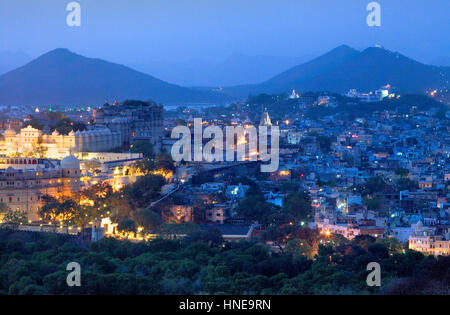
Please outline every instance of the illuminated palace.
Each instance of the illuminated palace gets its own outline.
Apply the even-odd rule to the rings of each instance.
[[[153,145],[156,152],[160,150],[163,134],[163,106],[151,103],[138,102],[126,103],[122,104],[104,105],[94,113],[95,124],[85,131],[72,131],[66,135],[60,134],[56,130],[51,133],[49,129],[41,131],[30,126],[23,128],[18,132],[10,128],[0,133],[0,155],[13,156],[34,156],[60,159],[71,154],[81,152],[105,152],[137,140],[143,140],[148,141]]]
[[[100,125],[113,130],[121,131],[123,135],[123,140],[126,144],[135,140],[145,140],[150,142],[154,147],[155,151],[160,151],[163,135],[163,106],[155,103],[142,102],[138,101],[127,101],[120,104],[116,102],[111,105],[107,103],[100,108],[94,111],[94,120],[96,125]]]
[[[69,155],[60,161],[54,160],[31,158],[20,158],[0,157],[0,202],[4,203],[11,209],[26,212],[28,220],[33,221],[38,221],[39,217],[38,213],[39,209],[42,205],[41,197],[47,194],[56,197],[70,196],[80,190],[80,164],[77,158]]]
[[[26,128],[22,128],[18,134],[10,128],[3,132],[3,137],[0,141],[0,154],[11,156],[18,154],[26,154],[32,152],[38,147],[42,147],[47,157],[58,158],[62,158],[73,152],[94,151],[105,151],[122,146],[122,134],[119,132],[113,132],[108,128],[96,128],[86,131],[72,131],[67,135],[60,134],[55,130],[52,134],[47,134],[28,125]]]

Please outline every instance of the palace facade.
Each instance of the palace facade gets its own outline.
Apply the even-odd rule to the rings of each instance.
[[[122,142],[129,143],[135,140],[145,140],[150,142],[154,147],[155,151],[160,151],[163,135],[163,106],[155,103],[142,102],[138,101],[126,101],[123,103],[105,104],[100,108],[94,111],[94,121],[96,125],[103,126],[112,130],[121,132],[123,137]]]
[[[137,140],[143,140],[148,141],[153,145],[156,152],[160,151],[163,135],[163,106],[153,103],[134,101],[127,101],[121,104],[105,104],[99,109],[94,111],[94,124],[84,131],[71,131],[68,135],[61,134],[57,131],[50,132],[49,128],[41,130],[29,126],[18,129],[9,124],[9,128],[0,133],[0,155],[13,156],[34,156],[61,159],[71,154],[81,152],[106,152]]]
[[[0,142],[0,155],[13,156],[18,154],[25,155],[42,148],[42,155],[50,158],[62,158],[72,153],[79,152],[97,152],[106,151],[122,146],[122,134],[119,132],[113,132],[109,129],[103,127],[85,131],[72,131],[67,135],[60,134],[56,130],[49,134],[45,134],[44,132],[29,125],[25,128],[22,128],[18,134],[10,128],[3,132]]]
[[[12,210],[26,212],[28,220],[33,221],[39,221],[39,211],[43,204],[41,198],[44,195],[50,195],[57,198],[71,195],[79,191],[81,186],[80,178],[81,176],[79,160],[73,156],[68,156],[60,161],[54,160],[31,158],[18,158],[4,157],[0,156],[0,202],[5,204]]]

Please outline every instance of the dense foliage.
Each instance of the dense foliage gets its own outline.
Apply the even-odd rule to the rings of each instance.
[[[66,135],[70,133],[70,131],[82,131],[87,129],[85,124],[79,121],[75,121],[69,118],[64,114],[60,112],[45,112],[47,113],[42,113],[40,117],[38,118],[32,116],[24,125],[24,127],[30,125],[34,128],[41,130],[47,125],[52,133],[55,129],[58,133]]]
[[[108,238],[96,243],[86,244],[73,237],[53,234],[27,233],[2,230],[0,234],[0,294],[223,294],[328,294],[333,293],[344,294],[399,293],[410,294],[425,293],[448,294],[450,279],[450,257],[436,258],[411,251],[390,254],[386,246],[381,243],[371,243],[370,239],[356,240],[344,246],[320,246],[315,259],[311,260],[293,250],[283,254],[272,252],[264,246],[250,242],[226,243],[216,231],[190,233],[184,240],[168,240],[158,239],[148,242],[133,243]],[[367,287],[366,282],[366,265],[373,261],[380,262],[382,271],[382,288]],[[66,283],[68,262],[79,262],[81,266],[81,287],[69,287]],[[295,250],[295,244],[289,244]]]

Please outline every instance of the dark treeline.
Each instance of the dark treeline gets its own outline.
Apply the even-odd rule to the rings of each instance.
[[[390,253],[387,247],[369,238],[358,238],[344,246],[320,245],[315,259],[309,259],[293,250],[287,250],[282,253],[272,252],[263,245],[245,241],[234,243],[224,242],[217,230],[190,233],[184,240],[170,240],[158,239],[148,242],[134,243],[108,238],[96,243],[87,244],[62,235],[38,233],[28,233],[0,230],[0,294],[448,294],[450,279],[450,257],[435,258],[411,251],[403,253]],[[380,288],[366,286],[367,264],[374,261],[380,263],[382,271],[382,284]],[[69,262],[78,262],[81,266],[81,287],[69,287],[66,283],[67,274],[66,267]]]

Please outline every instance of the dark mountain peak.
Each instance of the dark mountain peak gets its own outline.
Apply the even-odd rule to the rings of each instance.
[[[90,59],[80,55],[73,52],[68,49],[64,48],[58,48],[43,54],[29,63],[33,66],[53,65],[61,67],[68,64],[75,62],[80,62],[85,61]]]
[[[332,58],[346,58],[353,57],[360,53],[359,51],[347,45],[341,45],[331,50],[316,58],[315,60],[327,59]]]
[[[298,91],[329,91],[343,93],[351,89],[356,89],[360,91],[369,91],[374,90],[388,83],[404,91],[415,93],[423,93],[431,88],[443,88],[448,85],[447,81],[450,76],[450,68],[427,66],[398,52],[392,51],[379,46],[367,48],[360,52],[346,45],[342,45],[306,63],[294,67],[260,84],[246,87],[248,88],[238,87],[234,90],[240,93],[273,93],[288,92],[294,89]]]
[[[65,57],[82,57],[66,48],[58,48],[45,53],[36,59],[45,58]]]
[[[397,58],[407,59],[411,61],[413,61],[414,60],[398,52],[390,50],[386,48],[379,46],[375,46],[373,47],[369,47],[364,50],[361,52],[361,56],[366,56],[378,58],[394,58],[399,59]]]
[[[397,54],[396,53],[381,46],[373,46],[365,49],[361,52],[361,54],[381,56],[391,56],[395,54]]]
[[[331,50],[329,53],[348,53],[356,53],[359,52],[355,49],[347,45],[343,44]]]
[[[344,60],[355,57],[357,55],[361,53],[357,50],[346,45],[342,45],[333,49],[322,55],[311,61],[311,62],[320,61],[324,61],[328,62],[328,60],[332,59],[336,59],[344,61]]]
[[[289,90],[301,85],[300,81],[314,78],[315,77],[331,71],[357,56],[360,52],[346,45],[341,45],[326,53],[308,62],[296,66],[282,73],[263,83],[263,84],[276,91],[285,90],[287,85]]]
[[[383,47],[376,46],[374,47],[370,47],[361,52],[360,57],[359,55],[359,60],[364,60],[369,59],[380,64],[386,63],[407,64],[411,64],[422,65],[421,63],[406,56],[398,52],[392,51]]]
[[[57,48],[52,50],[48,52],[46,53],[48,54],[76,54],[74,53],[68,49],[66,48]]]
[[[42,55],[33,61],[22,67],[0,76],[0,104],[14,105],[18,104],[49,105],[47,104],[62,105],[101,104],[106,99],[153,99],[159,102],[204,102],[211,99],[216,100],[224,97],[212,91],[198,91],[170,84],[153,77],[118,64],[99,59],[84,57],[64,48],[58,48]]]

